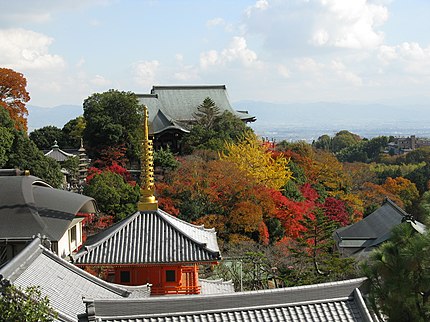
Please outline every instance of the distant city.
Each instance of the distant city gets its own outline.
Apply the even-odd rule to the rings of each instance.
[[[360,127],[345,124],[344,126],[320,126],[320,125],[312,127],[301,125],[286,124],[281,127],[272,127],[260,126],[257,124],[252,124],[251,127],[255,130],[256,134],[269,140],[279,142],[283,140],[290,141],[298,141],[302,140],[310,143],[314,140],[317,140],[319,136],[326,134],[330,136],[333,136],[341,130],[347,130],[353,133],[360,135],[361,137],[370,139],[379,136],[407,137],[413,135],[424,138],[430,138],[430,127],[421,125],[404,127],[398,126],[399,127],[369,126],[364,125]]]
[[[347,130],[368,139],[382,135],[386,136],[405,137],[412,135],[419,137],[430,137],[430,108],[426,105],[396,105],[318,102],[320,103],[275,104],[267,102],[245,101],[231,103],[236,110],[245,110],[256,117],[257,121],[249,124],[258,135],[278,142],[283,140],[294,141],[303,140],[310,143],[325,133],[333,137],[339,130]],[[83,114],[82,106],[74,105],[64,105],[48,108],[28,105],[29,113],[28,119],[30,132],[35,129],[49,125],[53,125],[61,128],[71,119]]]

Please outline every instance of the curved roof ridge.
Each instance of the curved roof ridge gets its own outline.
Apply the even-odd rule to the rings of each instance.
[[[184,220],[174,216],[166,212],[161,209],[158,209],[162,214],[167,216],[182,223],[192,227],[195,228],[206,231],[210,232],[214,232],[214,228],[205,228],[203,224],[201,225],[196,225],[188,222]]]
[[[207,229],[202,226],[198,226],[187,222],[183,220],[173,216],[162,210],[158,208],[158,212],[164,220],[166,220],[173,228],[177,230],[186,237],[196,243],[205,247],[209,252],[220,254],[217,241],[216,232],[213,228],[211,229]],[[199,230],[205,240],[205,241],[199,240],[187,233],[186,228],[182,227],[178,227],[178,223],[181,225],[187,226],[193,229]],[[209,236],[205,238],[203,234],[210,234],[210,238]],[[172,222],[176,221],[176,225]],[[208,239],[211,238],[212,240]]]
[[[204,246],[206,250],[210,252],[215,254],[219,254],[220,253],[218,247],[215,248],[217,249],[212,249],[209,247],[214,246],[211,242],[211,245],[209,246],[207,242],[211,240],[203,241],[198,240],[192,236],[173,223],[174,220],[176,220],[182,224],[186,224],[193,228],[201,229],[200,227],[186,222],[165,212],[160,209],[156,212],[160,215],[161,219],[166,221],[171,227],[180,233],[186,238],[199,245]],[[203,228],[202,232],[206,232],[213,233]],[[165,217],[170,217],[170,220]]]
[[[78,259],[84,255],[89,251],[95,248],[117,233],[121,230],[141,212],[138,211],[133,214],[125,218],[104,230],[96,234],[89,237],[86,242],[78,253],[74,255],[74,259]],[[101,236],[101,238],[94,241],[95,242],[88,245],[85,245],[93,240],[99,236]],[[119,230],[118,227],[122,227]]]
[[[74,265],[64,260],[42,245],[39,245],[39,248],[41,248],[43,253],[51,259],[65,267],[75,273],[83,277],[104,288],[124,297],[130,296],[131,292],[117,284],[107,282],[97,277]]]

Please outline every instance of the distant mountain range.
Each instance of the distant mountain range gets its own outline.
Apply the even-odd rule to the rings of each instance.
[[[402,106],[378,104],[334,103],[330,102],[278,104],[274,103],[253,101],[240,101],[231,103],[236,110],[246,110],[258,120],[250,125],[259,135],[278,139],[301,140],[301,139],[309,141],[317,138],[323,134],[333,135],[338,131],[346,129],[368,138],[380,135],[406,136],[413,134],[430,137],[430,105],[406,105]],[[28,119],[29,131],[48,125],[53,125],[61,128],[70,120],[83,114],[82,106],[72,105],[62,105],[51,108],[47,108],[28,105],[29,114]]]
[[[29,132],[34,130],[48,125],[52,125],[61,128],[69,121],[83,114],[83,110],[82,106],[72,105],[62,105],[50,108],[28,105],[27,106],[29,112],[28,119],[28,124]]]
[[[321,102],[311,103],[277,104],[273,103],[252,101],[240,101],[233,104],[236,110],[246,110],[258,120],[250,126],[259,134],[274,139],[304,140],[309,141],[317,139],[320,135],[325,134],[333,135],[339,131],[345,129],[368,138],[382,135],[405,136],[414,135],[425,137],[430,137],[430,105],[406,105],[402,106],[396,105]]]

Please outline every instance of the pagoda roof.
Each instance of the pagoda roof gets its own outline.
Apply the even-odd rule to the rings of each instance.
[[[34,176],[0,176],[0,240],[30,240],[33,236],[38,234],[45,235],[53,241],[58,241],[64,234],[69,227],[78,212],[85,212],[92,213],[97,212],[97,207],[94,199],[83,195],[63,190],[53,188],[42,180]]]
[[[155,297],[138,300],[128,299],[109,300],[105,299],[83,299],[87,306],[87,314],[82,321],[119,322],[144,322],[157,321],[162,322],[185,321],[215,322],[228,321],[322,321],[369,322],[374,321],[366,306],[360,290],[365,282],[366,278],[359,278],[350,280],[286,288],[226,294],[174,296],[170,297]]]
[[[155,264],[211,262],[221,260],[215,229],[207,229],[202,226],[193,225],[168,214],[159,209],[155,211],[139,211],[101,232],[88,238],[86,242],[78,253],[74,255],[75,264],[82,265],[90,264],[95,265]]]
[[[64,150],[60,149],[57,143],[57,141],[55,141],[53,146],[52,147],[49,151],[45,153],[45,156],[50,157],[54,159],[59,162],[62,162],[66,160],[71,157],[74,157],[75,155],[76,154],[65,152]]]

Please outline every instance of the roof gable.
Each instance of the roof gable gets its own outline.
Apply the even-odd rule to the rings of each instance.
[[[219,251],[214,230],[210,230],[184,222],[160,210],[155,211],[138,212],[104,231],[88,239],[82,248],[74,257],[77,264],[150,264],[196,262],[212,262],[220,259]]]
[[[82,302],[82,296],[92,297],[111,298],[121,298],[129,296],[131,292],[125,288],[104,281],[65,261],[44,247],[41,243],[40,239],[36,238],[20,253],[4,266],[0,269],[0,273],[14,285],[22,287],[39,286],[43,297],[47,296],[53,309],[59,313],[59,320],[74,321],[78,320],[78,314],[85,313],[85,306]]]
[[[387,198],[383,205],[369,215],[358,222],[347,227],[336,230],[336,234],[342,239],[376,239],[385,235],[391,231],[396,225],[400,224],[407,213],[405,212],[393,202]]]
[[[2,223],[0,226],[0,239],[30,239],[39,233],[47,236],[54,241],[58,241],[63,235],[68,228],[70,223],[80,210],[88,212],[96,212],[96,205],[94,199],[86,196],[58,189],[53,188],[33,176],[0,176],[0,220]]]

